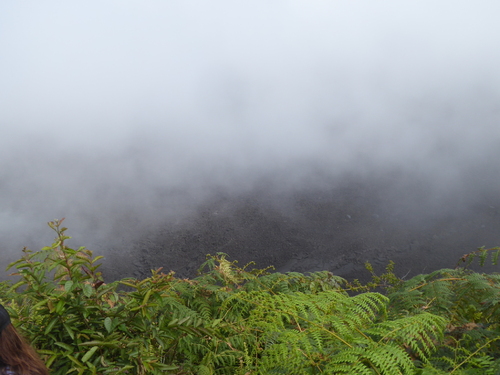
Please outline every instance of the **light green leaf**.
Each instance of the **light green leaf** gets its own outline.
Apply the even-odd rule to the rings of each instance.
[[[63,300],[59,300],[56,306],[55,311],[57,314],[61,314],[63,311],[65,305],[65,301]]]
[[[66,292],[70,292],[74,284],[75,283],[71,280],[70,280],[66,281],[66,282],[64,287]]]
[[[110,317],[106,317],[104,321],[104,325],[105,329],[109,332],[107,333],[111,333],[112,329],[112,321]]]
[[[87,362],[90,358],[96,351],[99,347],[97,346],[93,346],[82,358],[82,362]]]
[[[50,322],[46,328],[44,334],[45,332],[45,336],[46,335],[51,332],[52,329],[57,322],[58,321],[58,317],[54,317],[56,318],[53,318],[51,322]]]
[[[74,333],[69,324],[65,323],[63,323],[64,326],[66,330],[72,339],[74,340]]]
[[[61,342],[56,342],[55,345],[56,345],[63,348],[67,350],[71,353],[74,351],[74,347],[68,344]]]
[[[94,291],[92,285],[88,284],[83,284],[83,294],[87,297],[91,297]]]
[[[212,328],[215,328],[218,324],[219,326],[219,323],[223,320],[221,319],[214,319],[212,323]]]
[[[83,363],[78,360],[78,359],[73,356],[69,355],[65,356],[68,358],[80,368],[84,367]]]

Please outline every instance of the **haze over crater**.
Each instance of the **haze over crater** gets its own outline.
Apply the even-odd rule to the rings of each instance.
[[[464,247],[500,244],[495,224],[500,171],[498,166],[500,55],[495,47],[500,41],[500,28],[496,19],[500,6],[491,0],[477,4],[423,1],[416,3],[266,1],[169,2],[91,1],[72,3],[51,0],[45,3],[4,1],[0,6],[0,227],[0,247],[6,261],[16,259],[23,245],[38,249],[53,238],[44,222],[65,216],[75,243],[102,251],[113,260],[127,255],[140,260],[129,272],[165,261],[187,274],[192,267],[180,260],[197,260],[209,252],[234,249],[234,257],[252,255],[286,269],[288,253],[298,260],[302,245],[305,258],[330,257],[324,267],[343,267],[395,248],[405,248],[420,235],[420,249],[440,244],[440,258],[455,259],[454,251],[443,246],[455,230],[470,240]],[[358,258],[335,263],[350,245],[357,247]],[[262,241],[249,242],[250,234],[242,229],[255,223],[251,234]],[[215,219],[213,213],[224,213],[233,220]],[[275,231],[263,234],[271,223],[280,223]],[[398,232],[397,239],[379,233]],[[400,254],[401,259],[411,259],[407,253]],[[275,251],[275,258],[263,255]]]

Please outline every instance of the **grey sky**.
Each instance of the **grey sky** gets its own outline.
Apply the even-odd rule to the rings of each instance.
[[[90,201],[104,199],[99,206],[105,217],[124,205],[132,210],[158,205],[148,200],[162,187],[202,191],[207,184],[231,188],[246,188],[260,173],[284,170],[295,176],[301,163],[318,163],[333,172],[391,167],[411,168],[443,185],[462,181],[465,171],[482,162],[490,163],[499,142],[500,35],[499,2],[431,1],[406,2],[340,1],[115,1],[2,1],[0,8],[0,151],[3,167],[0,207],[4,220],[47,221],[60,214],[77,216],[92,212]]]

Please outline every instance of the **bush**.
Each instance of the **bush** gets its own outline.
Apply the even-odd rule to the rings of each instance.
[[[397,278],[390,267],[386,273],[367,285],[350,283],[328,272],[279,274],[257,269],[240,268],[222,253],[207,257],[198,277],[191,279],[177,279],[173,272],[165,273],[160,269],[144,280],[129,278],[106,284],[98,270],[101,257],[82,247],[75,251],[67,246],[66,229],[60,220],[48,223],[57,235],[54,244],[35,253],[25,249],[23,257],[10,265],[20,280],[14,284],[1,283],[2,301],[7,305],[15,323],[38,350],[53,374],[152,374],[161,373],[184,374],[445,374],[493,374],[499,372],[499,276],[474,273],[464,268],[439,271],[404,281]],[[385,295],[370,290],[383,287]]]

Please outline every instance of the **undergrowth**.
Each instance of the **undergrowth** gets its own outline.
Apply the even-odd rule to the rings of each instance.
[[[370,283],[349,282],[329,272],[299,273],[273,273],[268,269],[250,269],[251,264],[241,268],[223,253],[208,256],[195,279],[180,279],[172,272],[153,270],[151,276],[142,280],[132,278],[106,283],[98,270],[101,257],[82,247],[75,250],[65,245],[68,238],[61,220],[48,223],[56,233],[55,243],[36,252],[24,249],[22,258],[9,265],[19,281],[0,283],[0,302],[7,306],[15,324],[34,345],[53,374],[238,374],[242,375],[259,374],[419,374],[500,374],[500,275],[472,272],[467,267],[477,257],[483,265],[490,255],[494,264],[498,260],[499,248],[483,249],[464,255],[456,269],[444,269],[404,281],[395,276],[392,262],[381,277],[374,274]]]

